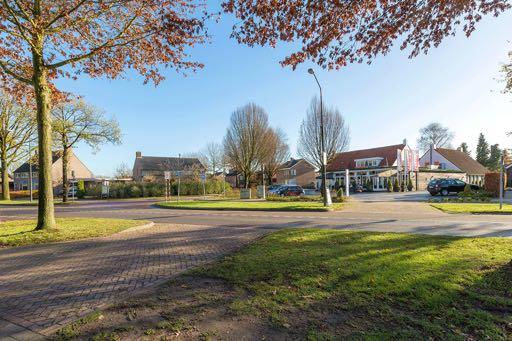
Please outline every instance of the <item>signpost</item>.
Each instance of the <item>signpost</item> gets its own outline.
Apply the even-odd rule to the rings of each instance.
[[[201,173],[201,177],[203,188],[203,196],[206,196],[206,190],[205,186],[206,180],[206,172],[202,172],[204,173]]]
[[[170,200],[170,185],[171,175],[171,171],[164,171],[165,183],[166,187],[165,188],[165,200],[166,202]]]
[[[176,175],[178,179],[178,183],[177,196],[177,202],[181,201],[180,200],[180,185],[181,175],[181,171],[176,171]]]
[[[75,174],[74,170],[71,171],[72,177],[72,200],[74,203],[75,199],[76,181]]]

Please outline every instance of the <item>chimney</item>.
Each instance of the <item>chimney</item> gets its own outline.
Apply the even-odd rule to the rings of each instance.
[[[406,145],[407,145],[407,139],[403,139],[403,144]]]
[[[457,149],[457,151],[462,152],[462,147],[459,146]]]
[[[140,151],[136,151],[136,158],[142,158],[142,153]]]

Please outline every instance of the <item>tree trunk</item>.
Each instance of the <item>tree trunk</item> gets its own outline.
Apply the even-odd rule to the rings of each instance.
[[[34,43],[40,48],[32,50],[33,60],[33,78],[34,90],[37,107],[38,148],[38,157],[39,197],[37,230],[48,229],[52,229],[56,227],[54,211],[52,174],[52,132],[50,110],[50,91],[47,81],[47,74],[44,68],[42,52],[42,37]]]
[[[10,200],[9,182],[8,169],[6,159],[7,158],[5,154],[6,154],[5,150],[3,151],[2,151],[0,156],[1,168],[0,166],[2,185],[2,200]]]
[[[65,145],[63,147],[63,153],[62,157],[63,161],[62,164],[63,178],[62,176],[63,182],[63,196],[62,198],[63,202],[67,202],[68,200],[69,186],[68,175],[69,155],[69,149],[70,148]]]

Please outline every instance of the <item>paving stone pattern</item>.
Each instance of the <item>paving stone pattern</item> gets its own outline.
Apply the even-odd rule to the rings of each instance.
[[[213,260],[224,254],[231,252],[258,237],[271,231],[254,227],[227,226],[218,227],[164,224],[157,224],[152,227],[123,233],[108,237],[79,241],[14,248],[0,250],[0,318],[16,325],[47,336],[64,325],[113,301],[115,297],[136,291],[162,282],[190,268]],[[0,339],[9,335],[2,334],[0,329]]]

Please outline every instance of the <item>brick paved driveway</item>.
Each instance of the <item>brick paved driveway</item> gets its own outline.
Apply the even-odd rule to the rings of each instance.
[[[132,292],[142,288],[157,284],[190,268],[215,259],[270,231],[253,227],[228,226],[218,227],[164,224],[158,224],[152,227],[136,231],[130,231],[109,237],[80,241],[14,248],[0,250],[0,318],[41,334],[48,335],[65,324],[112,301],[116,296]],[[3,336],[0,329],[0,338],[9,336],[5,329]]]

